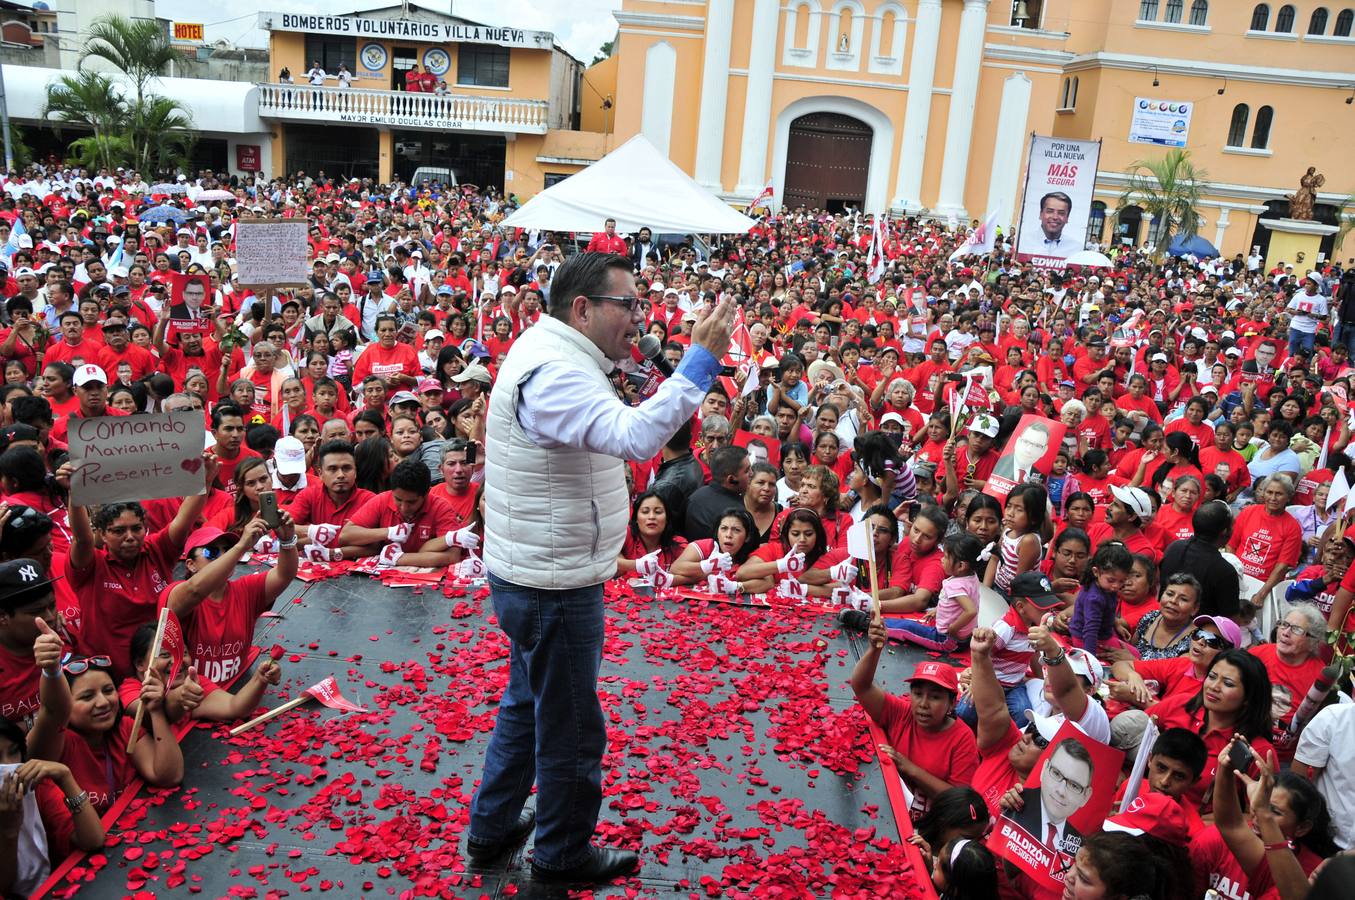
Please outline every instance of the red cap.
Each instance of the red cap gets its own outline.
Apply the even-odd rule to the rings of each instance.
[[[184,546],[184,557],[187,558],[188,554],[198,548],[210,546],[224,540],[228,540],[233,543],[239,540],[239,535],[231,532],[226,532],[214,526],[204,525],[195,530],[188,538]]]
[[[952,693],[958,693],[958,674],[955,668],[938,661],[928,660],[918,664],[909,681],[924,681],[932,683]]]
[[[1186,846],[1190,838],[1190,831],[1186,816],[1180,805],[1167,795],[1155,792],[1145,792],[1129,801],[1123,812],[1108,819],[1104,826],[1105,830],[1120,831],[1136,835],[1148,834],[1165,842],[1177,846]]]

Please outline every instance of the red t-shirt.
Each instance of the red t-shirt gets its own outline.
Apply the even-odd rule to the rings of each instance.
[[[459,495],[452,492],[445,482],[434,490],[445,500],[452,511],[456,523],[453,527],[457,529],[463,528],[475,517],[475,501],[477,492],[473,483],[468,486],[468,490],[464,493]],[[678,538],[681,545],[685,546],[686,540]]]
[[[375,342],[368,345],[354,365],[352,383],[356,386],[368,375],[376,375],[381,377],[402,374],[418,378],[423,375],[416,351],[409,345],[398,343],[390,348],[386,348]]]
[[[920,557],[914,554],[908,537],[904,537],[896,547],[892,559],[888,587],[900,588],[907,592],[917,589],[925,589],[931,591],[934,597],[938,596],[945,576],[941,564],[941,551],[939,547]]]
[[[970,460],[969,455],[969,447],[966,443],[959,446],[956,455],[956,475],[959,482],[959,489],[963,491],[966,487],[965,480],[969,478],[981,481],[987,481],[991,475],[1000,456],[996,450],[990,450],[977,460],[972,475],[968,470]]]
[[[1280,659],[1277,644],[1261,644],[1249,648],[1249,652],[1263,662],[1270,676],[1272,688],[1272,710],[1276,719],[1272,740],[1282,761],[1292,760],[1298,736],[1289,732],[1288,727],[1295,713],[1323,668],[1323,659],[1315,656],[1296,666],[1287,664]]]
[[[131,733],[133,717],[124,715],[116,727],[105,733],[105,739],[97,749],[79,733],[66,729],[61,762],[69,768],[75,780],[88,795],[89,802],[100,815],[106,812],[121,793],[140,777],[125,749]],[[139,734],[144,735],[148,732],[144,724]]]
[[[1139,553],[1149,557],[1155,562],[1160,562],[1161,556],[1161,551],[1154,540],[1143,530],[1122,541],[1131,553]],[[1094,551],[1103,543],[1110,540],[1118,540],[1112,526],[1102,522],[1089,526],[1088,533]]]
[[[433,491],[414,520],[411,535],[404,544],[406,552],[416,552],[434,537],[440,536],[455,528],[455,518],[449,503]],[[388,491],[371,497],[354,513],[349,521],[356,526],[364,528],[387,528],[404,523],[402,516],[395,508],[392,493]]]
[[[94,363],[97,359],[98,353],[102,346],[99,342],[93,341],[86,337],[77,344],[70,344],[63,340],[49,344],[44,355],[44,363],[60,361],[75,365],[79,363]]]
[[[1175,541],[1191,537],[1194,533],[1192,522],[1194,511],[1181,512],[1173,503],[1162,507],[1155,516],[1152,524],[1161,535],[1159,549],[1165,551],[1166,546]]]
[[[328,493],[323,483],[314,478],[311,484],[297,494],[288,507],[288,511],[298,525],[322,524],[341,525],[358,509],[375,495],[372,491],[356,487],[343,505],[336,505]]]
[[[36,666],[31,652],[24,655],[16,654],[0,645],[0,717],[16,723],[26,728],[30,718],[35,715],[39,707],[39,693],[41,672]]]
[[[165,528],[146,537],[142,553],[130,569],[102,548],[94,548],[92,566],[79,572],[66,559],[65,573],[80,602],[80,621],[78,630],[71,633],[76,649],[84,655],[102,654],[111,657],[116,678],[131,676],[130,639],[138,626],[156,619],[160,596],[169,587],[169,578],[184,549],[182,542],[173,540]]]
[[[890,745],[929,774],[954,785],[964,785],[973,783],[979,764],[977,743],[973,732],[958,720],[949,720],[947,726],[939,732],[924,731],[915,724],[911,714],[911,699],[886,694],[884,709],[877,721]],[[914,793],[914,802],[909,811],[914,822],[928,809],[930,802],[920,791]]]
[[[1246,460],[1235,450],[1221,451],[1211,445],[1202,448],[1199,454],[1203,471],[1207,474],[1215,474],[1221,478],[1230,492],[1244,488],[1251,482],[1250,476]]]
[[[1194,667],[1188,656],[1166,658],[1135,660],[1133,664],[1135,670],[1143,679],[1150,690],[1163,700],[1182,693],[1188,698],[1195,695],[1203,684],[1202,678],[1196,675]]]
[[[168,346],[161,355],[159,368],[173,378],[176,388],[182,391],[189,369],[196,368],[202,371],[206,377],[210,388],[215,388],[222,360],[222,355],[219,349],[213,346],[204,345],[202,354],[194,356],[188,356],[180,349]]]
[[[55,441],[69,444],[68,437],[69,421],[74,419],[87,418],[80,414],[78,408],[64,417],[56,418],[55,423],[50,433],[50,438]],[[122,416],[129,415],[125,411],[110,407],[106,407],[102,416]]]
[[[227,583],[223,597],[219,600],[208,597],[182,618],[188,652],[204,679],[219,683],[228,683],[242,671],[257,619],[272,606],[265,593],[266,572],[235,577]]]
[[[139,380],[157,371],[157,360],[150,352],[139,346],[129,343],[119,352],[106,345],[97,353],[97,363],[111,379],[117,380],[119,364],[125,363],[130,366],[132,381]]]
[[[1179,418],[1168,424],[1164,429],[1165,434],[1180,432],[1190,437],[1197,450],[1208,447],[1212,447],[1214,438],[1213,428],[1205,422],[1194,425],[1184,418]]]
[[[1280,894],[1274,882],[1268,862],[1264,857],[1252,873],[1245,873],[1227,846],[1216,826],[1211,825],[1192,837],[1188,850],[1195,877],[1195,888],[1192,896],[1203,896],[1211,887],[1225,900],[1279,900]],[[1322,862],[1322,858],[1307,848],[1300,846],[1295,854],[1302,870],[1310,876]]]
[[[1235,521],[1230,545],[1237,554],[1245,574],[1264,582],[1278,564],[1284,563],[1292,567],[1298,563],[1303,545],[1302,527],[1294,517],[1286,512],[1273,516],[1263,504],[1256,503],[1245,507]]]
[[[1009,720],[1007,733],[994,745],[986,749],[979,749],[979,763],[971,786],[983,796],[991,816],[1000,817],[1002,813],[999,803],[1004,793],[1021,781],[1020,776],[1011,764],[1009,758],[1010,751],[1022,738],[1022,731]]]
[[[217,446],[213,450],[220,464],[220,468],[216,480],[233,500],[237,488],[234,481],[234,473],[239,464],[245,459],[261,455],[248,447],[242,441],[237,454],[233,457],[226,457]]]

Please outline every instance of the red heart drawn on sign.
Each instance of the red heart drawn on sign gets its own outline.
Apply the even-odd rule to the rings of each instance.
[[[183,470],[195,474],[201,469],[203,462],[201,458],[193,458],[182,461],[180,465]]]

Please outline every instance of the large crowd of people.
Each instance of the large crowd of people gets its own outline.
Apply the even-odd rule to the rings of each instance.
[[[0,686],[0,754],[10,766],[0,783],[0,889],[24,894],[69,853],[103,845],[101,817],[136,780],[167,787],[185,776],[176,723],[246,717],[282,674],[273,660],[248,671],[253,628],[306,561],[425,567],[483,575],[484,468],[508,457],[485,436],[493,392],[528,391],[541,411],[512,434],[567,434],[548,385],[499,381],[511,347],[566,304],[551,292],[560,267],[596,253],[628,288],[583,296],[631,320],[610,385],[626,405],[639,406],[700,341],[692,332],[718,303],[735,306],[734,339],[698,409],[655,454],[626,465],[629,517],[612,576],[646,590],[760,595],[830,607],[868,642],[850,683],[913,799],[909,812],[943,897],[1047,896],[983,846],[998,817],[1021,813],[1021,787],[1064,722],[1124,754],[1126,776],[1151,726],[1154,735],[1140,798],[1126,798],[1097,834],[1066,838],[1065,898],[1309,897],[1311,875],[1355,847],[1355,708],[1345,667],[1355,622],[1355,536],[1347,533],[1355,337],[1355,268],[1263,264],[1261,257],[1159,259],[1133,247],[1111,247],[1111,268],[1053,271],[1017,263],[1003,242],[986,257],[952,256],[966,235],[929,219],[891,218],[873,243],[871,217],[787,208],[760,218],[749,234],[696,242],[603,224],[588,237],[501,228],[516,199],[469,187],[384,185],[305,174],[247,184],[202,173],[157,196],[135,171],[84,172],[55,165],[9,176],[0,205]],[[72,419],[200,410],[205,430],[204,493],[177,499],[70,506],[69,430]],[[241,286],[232,248],[235,224],[252,216],[305,217],[315,260],[305,287],[261,294]],[[890,641],[931,651],[906,685],[880,682],[876,666]],[[189,659],[147,661],[162,606],[182,620]],[[137,215],[164,201],[184,208],[185,224],[142,222]],[[877,572],[847,547],[864,522]],[[246,553],[277,560],[265,573],[235,576]],[[178,275],[206,275],[211,292],[190,298]],[[236,201],[197,201],[202,191],[225,188]],[[620,449],[648,447],[645,436],[617,436]],[[1320,689],[1335,660],[1336,688]]]

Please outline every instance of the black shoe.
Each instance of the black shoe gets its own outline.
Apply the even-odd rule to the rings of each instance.
[[[477,863],[491,860],[522,845],[535,828],[535,811],[530,809],[524,809],[515,827],[498,842],[481,842],[468,837],[466,847],[468,856]]]
[[[590,858],[584,862],[568,869],[556,870],[542,868],[532,863],[533,878],[541,881],[558,883],[601,884],[634,873],[639,867],[639,858],[636,852],[602,847],[593,847]]]
[[[863,633],[868,630],[871,620],[870,615],[862,610],[850,609],[843,609],[838,614],[837,621],[844,628]]]

